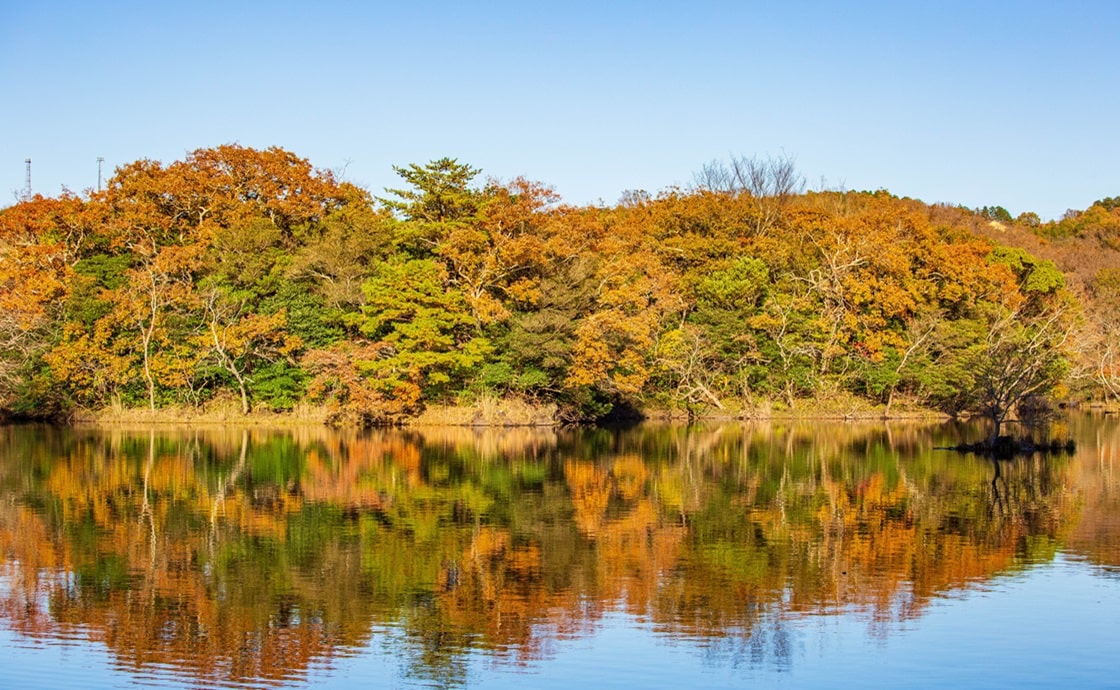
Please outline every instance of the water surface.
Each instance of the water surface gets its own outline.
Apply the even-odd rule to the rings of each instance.
[[[682,428],[649,425],[623,431],[462,430],[343,432],[321,430],[0,428],[0,653],[5,687],[700,687],[784,686],[789,687],[1120,687],[1120,477],[1115,473],[1120,427],[1114,418],[1074,417],[1053,431],[1079,441],[1076,454],[999,462],[935,449],[975,430],[945,425],[757,424]]]

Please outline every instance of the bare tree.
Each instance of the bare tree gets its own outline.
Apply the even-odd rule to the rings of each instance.
[[[698,191],[729,195],[735,192],[732,176],[728,167],[723,161],[714,160],[703,165],[700,170],[693,174],[693,188]]]
[[[753,208],[752,229],[755,233],[762,233],[773,227],[792,198],[802,193],[805,187],[805,179],[797,170],[793,157],[783,155],[779,157],[731,156],[728,163],[716,160],[704,165],[694,176],[694,187],[698,190],[733,196],[744,196],[750,199]]]
[[[820,238],[811,232],[804,234],[804,238],[816,248],[820,257],[820,267],[810,270],[805,277],[791,276],[796,280],[806,283],[811,293],[816,295],[820,303],[821,317],[828,326],[828,331],[821,353],[819,366],[821,375],[828,373],[831,360],[843,350],[840,346],[846,321],[854,308],[849,299],[847,284],[851,274],[868,263],[865,247],[848,235],[837,233],[828,238]]]

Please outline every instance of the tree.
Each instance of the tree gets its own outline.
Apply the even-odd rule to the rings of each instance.
[[[308,391],[315,399],[326,400],[344,416],[366,423],[394,422],[421,409],[424,402],[461,391],[493,350],[489,340],[478,335],[462,294],[448,286],[446,269],[435,259],[410,259],[396,257],[375,265],[372,277],[363,287],[367,299],[360,312],[350,317],[349,324],[361,338],[309,352],[303,360],[313,374]]]
[[[1091,376],[1102,388],[1106,397],[1120,400],[1120,268],[1098,270],[1090,286],[1093,299],[1086,320],[1085,337],[1081,345],[1090,361]]]
[[[286,276],[289,280],[298,282],[304,290],[320,296],[326,307],[337,315],[358,309],[364,301],[362,285],[371,276],[372,268],[378,260],[386,259],[392,248],[392,219],[388,213],[373,208],[364,192],[351,203],[328,214],[322,222],[308,228],[301,235],[303,241],[293,254]]]
[[[993,249],[988,258],[989,262],[1006,266],[1011,270],[1020,286],[1021,291],[1030,303],[1027,308],[1041,308],[1043,302],[1065,287],[1065,277],[1052,261],[1039,259],[1020,248],[1000,246]]]
[[[1099,200],[1095,201],[1093,205],[1100,206],[1108,211],[1112,211],[1120,208],[1120,196],[1116,196],[1112,197],[1106,197]]]
[[[102,307],[94,306],[96,317],[91,326],[76,322],[67,323],[58,342],[47,355],[47,360],[59,382],[82,398],[94,393],[118,394],[140,381],[149,410],[155,411],[161,389],[176,389],[185,384],[184,375],[193,369],[195,354],[188,348],[197,325],[192,317],[196,312],[198,298],[193,281],[199,266],[201,247],[173,245],[158,247],[137,242],[122,263],[129,266],[112,288],[99,288]],[[88,404],[104,404],[105,400],[88,398]],[[184,366],[181,359],[193,360]]]
[[[990,302],[986,314],[986,337],[967,357],[973,377],[973,408],[992,423],[992,442],[1000,437],[1003,423],[1030,399],[1047,397],[1068,372],[1067,345],[1074,327],[1072,296],[1066,291],[1064,277],[1052,262],[1036,259],[1021,249],[996,247],[987,258],[994,269],[1008,271],[1017,291],[1005,293],[1001,300]]]
[[[691,420],[698,408],[713,406],[721,410],[725,408],[717,394],[719,382],[717,377],[719,372],[718,362],[714,356],[714,350],[701,329],[686,324],[681,327],[665,333],[658,342],[655,361],[658,368],[666,374],[672,388],[671,395],[674,401],[684,406]]]
[[[974,373],[974,408],[992,423],[991,439],[994,443],[1001,435],[1003,424],[1027,401],[1037,396],[1047,396],[1066,374],[1068,365],[1065,347],[1072,329],[1066,308],[1056,308],[1044,313],[1029,316],[1021,309],[995,314],[989,324],[986,340],[971,353],[971,369]]]
[[[596,288],[596,262],[592,256],[581,256],[571,261],[558,262],[538,283],[534,294],[514,303],[515,309],[508,323],[508,327],[498,338],[500,361],[487,374],[495,383],[531,397],[568,398],[574,391],[568,390],[565,383],[573,358],[578,322],[593,308]]]
[[[413,163],[406,167],[394,166],[394,170],[411,188],[386,189],[394,198],[379,199],[385,207],[404,221],[398,231],[397,241],[403,248],[420,258],[433,252],[448,231],[457,225],[468,224],[476,217],[481,203],[481,194],[470,186],[480,170],[446,157],[421,166]]]
[[[30,370],[48,348],[52,335],[56,336],[62,305],[70,290],[73,256],[81,239],[71,238],[70,225],[80,227],[81,201],[69,196],[56,200],[36,196],[0,212],[0,409],[7,408],[17,400],[19,390],[28,382]]]
[[[252,409],[250,393],[254,371],[269,363],[284,359],[291,359],[302,344],[299,338],[287,333],[287,315],[284,309],[268,315],[244,312],[244,304],[231,299],[218,288],[212,288],[206,298],[207,332],[198,337],[199,349],[212,355],[220,367],[232,375],[237,385],[243,414],[248,415]]]
[[[597,284],[591,309],[579,321],[576,327],[572,358],[565,385],[572,388],[591,387],[616,400],[632,400],[644,390],[652,371],[652,361],[658,337],[674,313],[679,315],[686,305],[678,287],[679,275],[666,266],[643,225],[624,215],[620,219],[604,213],[604,234],[589,248],[601,258],[596,264]]]
[[[727,164],[719,160],[706,164],[694,177],[694,184],[697,189],[732,196],[745,196],[750,199],[753,207],[752,229],[757,235],[772,228],[794,197],[803,191],[805,182],[803,177],[797,171],[794,159],[787,156],[762,158],[758,157],[732,156]]]
[[[1009,223],[1013,220],[1009,211],[1001,206],[994,206],[990,207],[986,206],[978,210],[979,214],[986,219],[1005,223]]]
[[[664,333],[658,345],[658,364],[669,372],[670,380],[675,381],[676,396],[690,406],[713,406],[723,409],[720,397],[731,393],[744,398],[750,393],[747,378],[748,366],[758,360],[757,338],[751,325],[770,288],[769,270],[764,262],[754,257],[742,256],[704,263],[685,277],[692,283],[695,303],[683,326]]]
[[[379,375],[377,362],[393,355],[393,347],[387,343],[373,343],[366,341],[344,340],[326,347],[308,350],[301,360],[311,377],[307,385],[307,396],[310,400],[324,403],[328,410],[328,422],[336,424],[351,424],[361,426],[393,424],[422,410],[422,391],[417,383],[406,378],[395,378]]]
[[[452,224],[437,246],[436,252],[447,265],[450,283],[462,292],[479,327],[506,320],[510,314],[502,299],[517,298],[537,285],[548,260],[546,253],[546,225],[552,220],[546,210],[559,199],[551,188],[520,178],[504,185],[492,181],[484,191],[485,203],[474,220]]]
[[[140,198],[151,204],[156,214],[181,233],[192,227],[204,232],[208,227],[234,227],[258,218],[265,218],[283,233],[289,242],[304,225],[316,223],[333,210],[354,202],[356,189],[351,185],[338,183],[330,172],[315,170],[308,161],[278,147],[259,150],[232,144],[192,151],[187,157],[164,168],[156,163],[147,162],[135,168],[125,167],[108,183],[109,195],[135,201]]]
[[[1120,210],[1108,200],[1034,231],[1023,221],[996,231],[971,209],[927,205],[882,191],[799,193],[804,183],[789,158],[736,158],[704,167],[693,189],[629,194],[615,208],[564,206],[550,187],[520,178],[475,184],[480,171],[451,158],[394,168],[403,182],[379,200],[279,148],[260,151],[233,145],[195,151],[177,163],[140,161],[120,167],[104,191],[84,198],[30,199],[0,212],[0,403],[47,409],[51,398],[72,405],[203,403],[225,391],[251,406],[289,407],[306,391],[365,422],[396,420],[435,400],[460,402],[483,393],[525,398],[560,409],[564,419],[592,419],[610,409],[668,402],[692,409],[782,399],[792,405],[838,393],[890,408],[898,399],[955,411],[989,409],[1001,426],[1014,414],[1003,393],[983,393],[978,372],[1020,349],[1038,356],[1077,339],[1095,375],[1096,390],[1114,385],[1115,310],[1101,297],[1120,242]],[[1082,334],[1064,339],[1046,320],[1071,321],[1064,269],[1075,289],[1089,287],[1094,304]],[[1019,385],[1005,381],[985,386],[992,391]],[[1005,219],[1006,210],[994,206],[984,213]]]
[[[903,373],[911,362],[920,358],[923,353],[929,348],[929,344],[935,332],[944,321],[944,314],[939,310],[931,309],[908,322],[908,327],[903,344],[896,351],[897,355],[891,362],[894,366],[885,382],[886,398],[886,414],[889,415],[899,386],[903,379]]]

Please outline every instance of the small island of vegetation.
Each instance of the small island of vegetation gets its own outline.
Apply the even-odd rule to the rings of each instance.
[[[1120,394],[1120,371],[1113,362],[1120,325],[1120,199],[1107,199],[1046,224],[1029,212],[1014,218],[999,206],[974,210],[898,197],[886,192],[808,191],[790,159],[737,158],[704,166],[688,189],[626,193],[615,206],[565,206],[549,186],[524,179],[480,181],[477,169],[449,158],[396,168],[402,184],[379,198],[287,151],[228,145],[196,151],[169,166],[145,159],[119,168],[103,191],[24,198],[0,212],[0,406],[7,417],[58,418],[140,410],[151,416],[274,415],[353,425],[400,424],[426,416],[468,424],[546,424],[595,420],[630,413],[741,417],[786,413],[890,416],[924,411],[982,414],[993,421],[993,440],[1011,417],[1044,412],[1057,401],[1105,402]]]

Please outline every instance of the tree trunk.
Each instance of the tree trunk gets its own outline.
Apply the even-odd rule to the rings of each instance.
[[[251,409],[247,392],[247,383],[244,377],[239,371],[236,364],[223,347],[217,329],[216,317],[212,311],[211,325],[211,331],[215,350],[222,366],[232,374],[238,383],[243,415],[248,415]]]
[[[154,336],[158,307],[156,284],[153,277],[150,298],[150,320],[143,332],[142,338],[143,344],[143,370],[148,392],[150,412],[155,413],[155,402],[154,379],[151,370],[150,360],[151,356],[151,342]]]

